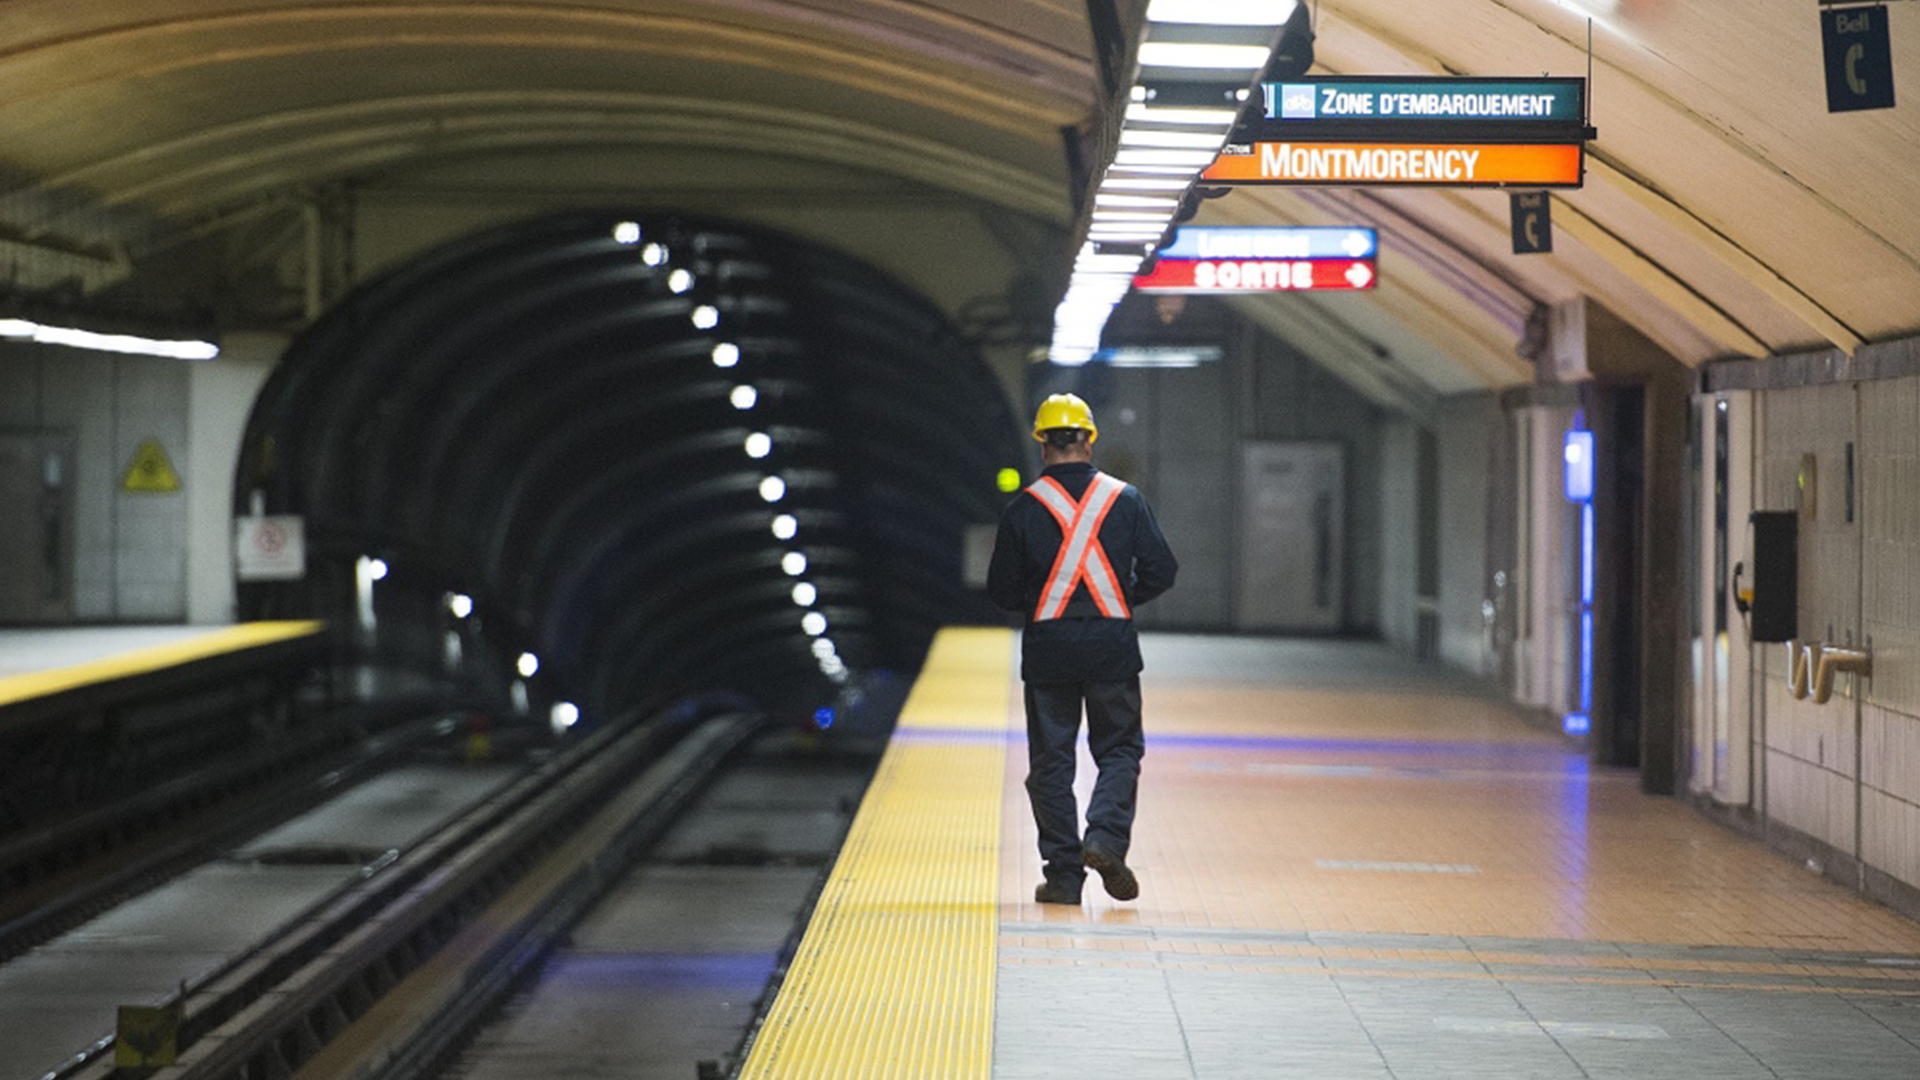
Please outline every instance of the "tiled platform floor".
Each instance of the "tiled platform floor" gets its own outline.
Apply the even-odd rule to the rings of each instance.
[[[992,1076],[1012,1078],[1447,1077],[1920,1078],[1920,925],[1864,900],[1664,799],[1641,795],[1633,773],[1590,769],[1582,757],[1488,700],[1374,645],[1150,636],[1145,694],[1149,740],[1133,856],[1143,892],[1137,903],[1115,904],[1090,880],[1082,910],[1033,904],[1038,862],[1023,788],[1024,744],[1008,740]],[[1082,803],[1092,775],[1083,761]]]

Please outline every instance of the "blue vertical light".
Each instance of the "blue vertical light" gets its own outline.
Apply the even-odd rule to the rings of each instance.
[[[1564,482],[1566,498],[1580,506],[1579,547],[1579,605],[1578,694],[1577,710],[1563,717],[1563,732],[1572,735],[1584,735],[1589,732],[1592,691],[1593,615],[1595,574],[1594,513],[1593,503],[1595,469],[1593,432],[1575,429],[1566,434],[1564,452],[1565,467]]]

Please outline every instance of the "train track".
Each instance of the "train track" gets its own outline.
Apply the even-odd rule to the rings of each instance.
[[[276,935],[160,1005],[173,1017],[176,1062],[165,1075],[183,1080],[274,1080],[295,1076],[426,1076],[460,1046],[482,1017],[531,972],[636,854],[648,848],[712,777],[764,724],[758,715],[728,714],[682,724],[653,723],[600,731],[536,766],[417,845],[371,863],[351,882]],[[128,1080],[153,1075],[151,1066],[118,1066],[107,1053],[93,1053],[50,1075],[65,1080]]]

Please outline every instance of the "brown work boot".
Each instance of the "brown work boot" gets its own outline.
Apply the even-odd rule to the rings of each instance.
[[[1049,880],[1043,882],[1036,887],[1035,894],[1036,901],[1043,904],[1056,904],[1078,906],[1082,903],[1080,889]]]
[[[1085,865],[1099,874],[1109,895],[1116,900],[1129,901],[1136,899],[1140,893],[1137,879],[1121,858],[1096,845],[1089,844],[1082,849]]]

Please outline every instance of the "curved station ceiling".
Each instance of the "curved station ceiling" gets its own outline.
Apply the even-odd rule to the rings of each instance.
[[[329,508],[322,543],[391,548],[432,590],[485,589],[486,617],[545,642],[613,628],[614,648],[668,648],[648,636],[678,609],[619,607],[603,583],[679,567],[683,553],[633,542],[657,522],[711,518],[710,560],[673,586],[721,605],[763,551],[732,548],[730,515],[765,516],[736,461],[746,429],[667,275],[702,257],[744,298],[721,316],[791,321],[767,356],[765,396],[794,407],[792,496],[820,494],[819,515],[851,515],[833,558],[871,567],[885,498],[936,498],[938,478],[895,476],[897,424],[954,445],[925,458],[936,469],[997,467],[1007,407],[970,364],[981,355],[1005,388],[1021,386],[1084,236],[1099,148],[1129,96],[1148,0],[659,0],[335,3],[264,0],[11,0],[0,23],[0,260],[8,269],[4,314],[216,336],[261,329],[300,339],[254,427],[277,438],[274,462],[249,461],[273,499]],[[1316,74],[1592,76],[1585,186],[1553,192],[1553,252],[1514,256],[1504,191],[1392,188],[1244,188],[1201,204],[1195,224],[1367,225],[1380,230],[1379,287],[1361,292],[1236,298],[1239,312],[1389,408],[1536,381],[1521,344],[1547,307],[1586,297],[1685,363],[1832,348],[1847,350],[1920,331],[1920,123],[1913,108],[1828,114],[1816,5],[1716,0],[1318,0],[1312,4]],[[825,602],[873,629],[844,648],[885,650],[891,606],[922,619],[911,578],[880,574]],[[1920,93],[1920,5],[1891,5],[1896,80]],[[634,698],[613,660],[580,676],[605,703]],[[640,251],[677,227],[671,265],[648,266]],[[901,544],[944,510],[903,511]],[[642,228],[638,246],[613,239],[622,212]],[[705,623],[675,630],[676,641],[699,642]]]

